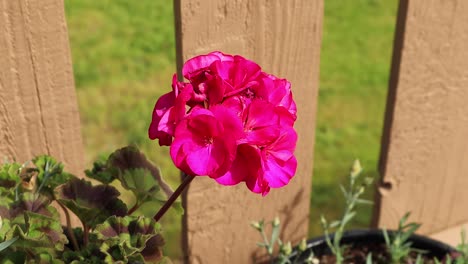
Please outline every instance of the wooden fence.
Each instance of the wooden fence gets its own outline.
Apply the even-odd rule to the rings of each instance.
[[[381,155],[381,178],[374,216],[374,226],[392,227],[405,212],[412,211],[412,220],[423,223],[421,232],[452,243],[457,242],[459,229],[468,222],[468,118],[468,0],[401,0],[399,9]],[[291,81],[298,107],[298,172],[291,184],[262,198],[251,194],[243,188],[221,188],[210,180],[196,179],[183,198],[187,209],[183,225],[185,259],[191,263],[250,263],[256,249],[254,245],[258,235],[246,224],[247,220],[273,217],[278,214],[284,224],[283,239],[297,242],[307,233],[313,153],[315,115],[318,86],[319,61],[324,0],[174,0],[176,23],[178,69],[188,57],[215,50],[241,54],[258,62],[267,71],[287,78]],[[69,167],[73,173],[80,174],[83,167],[83,151],[66,24],[64,14],[63,0],[0,0],[0,156],[25,160],[37,154],[48,153],[57,157]]]

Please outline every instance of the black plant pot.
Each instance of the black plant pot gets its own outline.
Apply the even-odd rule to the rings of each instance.
[[[448,255],[454,255],[456,249],[442,242],[434,240],[430,238],[418,235],[412,235],[409,239],[412,243],[411,247],[415,249],[424,250],[428,256],[442,259]],[[342,245],[381,245],[385,244],[385,241],[382,230],[376,229],[369,229],[365,230],[353,230],[344,232],[341,242]],[[305,263],[305,261],[312,251],[316,257],[317,256],[326,255],[331,253],[324,236],[307,240],[307,249],[298,256],[298,251],[296,247],[290,257],[290,261],[297,260],[293,263]],[[395,231],[387,230],[390,237],[394,234]],[[333,241],[333,234],[330,236]]]

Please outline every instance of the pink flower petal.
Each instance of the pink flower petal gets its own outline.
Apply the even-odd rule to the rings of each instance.
[[[291,159],[282,164],[275,159],[274,158],[266,159],[265,169],[264,173],[264,177],[268,184],[272,188],[279,188],[284,186],[288,184],[293,177],[296,171],[297,167],[297,161],[295,157],[292,157]]]
[[[172,133],[168,133],[167,131],[163,131],[159,129],[160,123],[162,118],[165,114],[169,114],[170,110],[174,104],[174,92],[170,92],[160,97],[156,103],[153,111],[152,120],[148,130],[148,134],[149,138],[153,140],[157,138],[160,145],[170,145],[172,140]]]
[[[258,174],[260,173],[261,165],[260,153],[259,150],[253,147],[246,144],[242,144],[237,147],[237,154],[235,159],[233,162],[231,167],[227,173],[215,179],[219,183],[223,185],[235,185],[243,181],[247,178],[257,178]]]
[[[297,139],[297,134],[292,127],[289,128],[283,128],[280,135],[276,141],[264,149],[271,155],[281,160],[287,160],[291,158],[296,147]]]
[[[263,145],[268,144],[275,140],[279,135],[280,130],[279,127],[279,116],[275,113],[275,109],[273,105],[264,101],[258,100],[254,100],[244,112],[243,118],[244,122],[244,128],[246,132],[247,143],[248,142],[252,144]]]
[[[222,141],[215,140],[212,144],[208,144],[207,146],[198,146],[194,147],[194,151],[189,152],[186,159],[187,164],[193,172],[197,175],[207,175],[209,176],[215,174],[223,174],[226,172],[219,172],[218,170],[226,161],[227,150],[225,146]]]
[[[185,173],[189,175],[196,175],[190,168],[187,164],[185,159],[187,155],[187,154],[184,150],[184,144],[188,142],[183,140],[182,140],[178,140],[173,142],[170,147],[170,155],[173,161],[177,168],[178,168]],[[191,150],[187,150],[185,151],[189,151]]]
[[[234,59],[231,55],[227,55],[220,52],[214,52],[204,55],[200,55],[193,58],[184,63],[182,70],[182,73],[184,77],[190,80],[191,79],[197,74],[201,71],[206,70],[213,62],[218,61],[230,61]]]
[[[222,119],[229,115],[217,114],[223,116],[219,120],[209,109],[196,108],[183,120],[177,125],[175,133],[175,138],[171,148],[171,156],[176,166],[180,169],[187,173],[193,173],[196,175],[207,175],[214,178],[218,177],[226,173],[230,167],[236,155],[236,142],[230,133],[226,133]],[[188,168],[188,172],[183,170],[186,169],[185,164]]]
[[[245,135],[240,117],[237,112],[236,114],[236,109],[229,108],[222,105],[218,105],[211,108],[210,109],[219,121],[223,124],[224,130],[228,132],[235,140],[245,137]]]
[[[156,103],[154,108],[153,115],[153,120],[155,117],[160,117],[170,108],[174,105],[175,100],[175,96],[174,92],[170,92],[161,96]]]
[[[270,187],[268,186],[268,182],[263,179],[263,176],[259,177],[252,177],[246,178],[246,184],[250,191],[261,194],[264,196],[268,194],[270,190]]]

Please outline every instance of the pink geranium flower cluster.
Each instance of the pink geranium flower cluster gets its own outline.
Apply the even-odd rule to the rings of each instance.
[[[159,139],[159,145],[170,145],[170,154],[177,168],[189,175],[207,175],[223,185],[234,185],[244,181],[251,191],[265,196],[271,188],[278,188],[286,185],[295,174],[297,163],[294,153],[297,139],[297,135],[293,127],[296,117],[296,107],[288,81],[263,72],[257,64],[240,56],[224,54],[220,52],[213,52],[208,54],[195,57],[187,61],[183,66],[182,74],[189,82],[179,82],[175,74],[172,83],[172,91],[160,97],[155,105],[149,132],[150,139]]]

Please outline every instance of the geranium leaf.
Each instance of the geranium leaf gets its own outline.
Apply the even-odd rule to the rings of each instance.
[[[62,259],[65,263],[78,264],[86,263],[93,264],[98,264],[103,263],[104,259],[106,255],[102,253],[99,249],[100,244],[94,243],[89,243],[87,247],[82,247],[80,251],[72,251],[66,250],[62,255]]]
[[[7,226],[6,227],[2,226],[0,229],[3,238],[7,240],[17,237],[17,241],[12,246],[15,251],[26,248],[31,252],[37,254],[47,252],[55,256],[55,252],[64,250],[64,245],[68,243],[68,240],[64,234],[59,219],[27,211],[20,217],[24,219],[24,223],[12,223],[6,222]]]
[[[28,238],[40,240],[44,239],[45,241],[49,242],[51,246],[60,251],[63,251],[64,245],[68,243],[68,240],[64,234],[59,218],[53,218],[43,215],[31,212],[26,212],[25,216],[28,229]]]
[[[63,261],[54,257],[50,254],[46,253],[41,253],[37,255],[36,254],[34,261],[34,263],[49,264],[60,264],[64,263]]]
[[[126,239],[130,240],[130,235],[128,231],[128,227],[131,219],[127,215],[126,217],[122,217],[110,216],[104,223],[97,225],[93,232],[97,235],[97,239],[106,240],[113,238],[118,238],[122,235],[126,235],[121,239]]]
[[[117,150],[111,154],[108,161],[110,165],[120,169],[120,170],[124,171],[128,169],[141,168],[147,168],[148,162],[145,156],[140,152],[136,146],[127,146]]]
[[[18,240],[10,247],[14,251],[23,251],[26,249],[30,252],[36,255],[42,253],[46,252],[51,254],[55,254],[55,252],[61,248],[63,249],[63,243],[57,243],[60,245],[55,245],[50,239],[48,235],[36,229],[37,225],[32,227],[29,229],[28,225],[20,225],[16,224],[6,233],[6,238],[10,239],[14,237],[18,237]],[[45,222],[42,227],[46,228],[47,224]],[[57,220],[51,219],[55,222]],[[7,251],[10,252],[9,248]]]
[[[100,249],[102,253],[107,255],[106,259],[115,261],[130,258],[135,259],[140,259],[141,258],[147,261],[154,261],[162,258],[162,247],[164,244],[164,240],[160,234],[161,230],[160,224],[155,221],[154,219],[146,217],[136,217],[132,216],[118,217],[112,216],[106,220],[103,224],[97,225],[93,233],[97,235],[97,238],[104,242]]]
[[[141,206],[145,203],[151,203],[154,211],[161,207],[166,202],[168,198],[173,192],[169,185],[165,182],[163,180],[159,169],[148,160],[146,158],[135,146],[128,146],[114,152],[109,158],[108,163],[108,167],[118,168],[120,172],[117,177],[121,182],[122,186],[128,190],[132,191],[136,198],[136,205]],[[175,202],[172,207],[179,213],[182,214],[183,210],[180,202]]]
[[[63,164],[59,163],[55,159],[51,157],[46,155],[36,157],[33,161],[34,165],[36,166],[38,171],[37,178],[37,192],[52,196],[56,187],[67,182],[73,176],[70,174],[63,171]]]
[[[120,193],[113,187],[109,185],[99,185],[93,186],[90,182],[83,179],[77,179],[75,178],[64,184],[58,187],[56,194],[59,200],[64,203],[67,207],[79,217],[81,221],[89,227],[94,228],[97,224],[101,223],[111,215],[122,216],[126,215],[127,211],[127,207],[118,197]]]
[[[147,186],[147,190],[153,186],[159,186],[166,195],[166,196],[170,196],[173,192],[168,184],[163,180],[159,169],[146,158],[144,154],[140,152],[136,146],[127,146],[116,151],[110,155],[108,162],[108,166],[117,168],[123,173],[128,170],[140,169],[144,169],[148,171],[149,175],[153,179],[153,183],[151,186]]]
[[[103,243],[100,248],[100,251],[106,255],[104,261],[106,263],[126,263],[129,261],[128,260],[121,245],[117,245],[119,244],[110,245],[107,243]]]
[[[20,181],[19,173],[20,171],[21,165],[16,163],[4,163],[0,168],[0,187],[2,187],[5,189],[11,189],[15,187]]]
[[[108,184],[115,180],[117,177],[119,172],[116,168],[108,167],[105,161],[97,161],[93,163],[93,168],[90,170],[86,170],[85,173],[88,177],[96,180],[104,184]]]
[[[8,264],[25,263],[26,261],[26,252],[20,251],[16,251],[16,252],[9,250],[7,250],[7,253],[0,253],[0,263],[4,264]]]
[[[156,222],[153,218],[145,217],[139,217],[133,219],[129,224],[129,232],[132,238],[132,245],[138,248],[143,249],[147,241],[151,238],[161,233],[161,228],[160,224]]]
[[[148,240],[147,239],[146,245],[141,254],[144,257],[145,261],[154,262],[161,260],[163,257],[162,248],[165,243],[163,237],[159,234],[152,237]]]
[[[1,217],[0,218],[0,240],[7,240],[6,235],[6,234],[11,228],[10,221],[9,219],[5,219]]]
[[[140,254],[133,254],[133,255],[128,257],[129,264],[130,263],[145,263],[145,261],[144,257]],[[158,262],[156,263],[160,264],[162,263]]]
[[[13,204],[12,205],[9,213],[11,218],[19,216],[27,212],[31,212],[50,217],[54,218],[59,219],[59,215],[57,211],[54,207],[50,206],[50,201],[47,197],[29,192],[21,193],[20,199]]]
[[[120,178],[123,187],[133,192],[136,198],[138,203],[140,204],[152,199],[162,198],[163,200],[167,200],[160,191],[159,187],[151,176],[150,172],[144,169],[129,169],[124,171],[120,174]]]
[[[130,222],[129,229],[132,239],[132,245],[142,249],[141,254],[146,261],[156,261],[160,260],[163,256],[162,251],[162,247],[164,246],[165,242],[163,238],[160,233],[161,232],[161,228],[160,224],[156,222],[153,218],[143,217],[138,217],[138,218]]]
[[[12,202],[13,204],[13,199],[9,197],[1,197],[0,202],[0,218],[10,218],[10,209]]]
[[[160,233],[161,231],[161,225],[152,218],[146,217],[136,217],[138,218],[133,218],[129,225],[128,229],[130,234],[135,235],[155,235]]]
[[[113,244],[121,244],[141,251],[145,246],[146,241],[153,236],[160,233],[160,225],[151,218],[130,216],[121,217],[111,216],[102,224],[97,225],[93,233],[97,234],[97,238],[103,241],[107,241],[111,240],[117,242]]]

